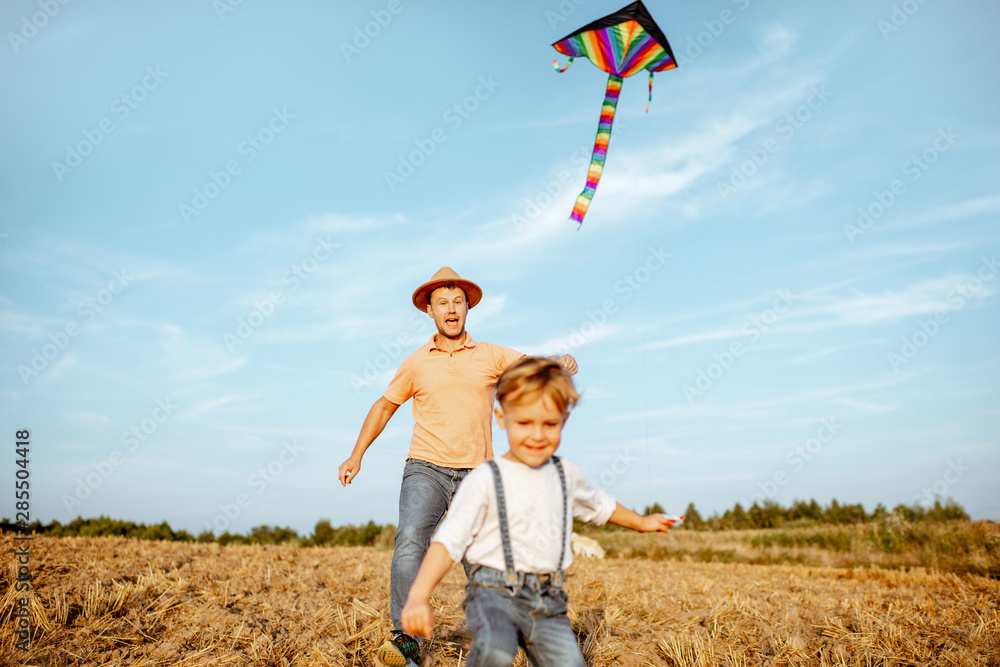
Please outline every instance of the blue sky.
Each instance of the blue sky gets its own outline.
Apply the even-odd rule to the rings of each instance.
[[[673,45],[681,67],[657,75],[648,115],[646,76],[624,82],[603,180],[581,229],[566,220],[583,182],[608,77],[584,59],[557,75],[550,43],[620,6],[603,0],[488,3],[394,1],[249,3],[230,0],[130,3],[10,0],[1,7],[0,136],[0,433],[10,452],[0,465],[4,515],[13,516],[15,431],[30,430],[32,520],[104,515],[200,532],[280,523],[308,533],[317,520],[395,522],[399,480],[412,423],[409,404],[397,412],[348,490],[335,481],[366,414],[405,355],[431,335],[433,323],[409,304],[412,290],[444,264],[482,285],[486,297],[468,317],[471,335],[531,353],[573,353],[584,399],[567,424],[561,453],[579,463],[588,479],[634,508],[658,501],[677,514],[691,501],[705,514],[761,499],[905,504],[952,496],[976,518],[1000,519],[996,474],[1000,463],[1000,355],[997,350],[1000,235],[1000,82],[999,5],[989,2],[648,2],[649,9]]]

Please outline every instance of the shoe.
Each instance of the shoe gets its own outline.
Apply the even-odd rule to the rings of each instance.
[[[389,667],[408,667],[419,664],[420,660],[419,644],[414,638],[404,633],[400,633],[385,642],[378,650],[377,655],[378,660]]]

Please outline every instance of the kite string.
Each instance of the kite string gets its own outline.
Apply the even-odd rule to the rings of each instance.
[[[649,428],[648,393],[646,366],[646,351],[644,313],[644,304],[642,290],[638,290],[640,314],[640,330],[642,362],[642,379],[645,429],[647,493],[648,506],[653,505],[650,472],[652,465],[650,453]],[[637,252],[641,264],[642,258],[642,243],[639,220],[640,216],[638,182],[638,169],[635,154],[633,154],[633,168],[635,188],[635,224],[637,243]]]

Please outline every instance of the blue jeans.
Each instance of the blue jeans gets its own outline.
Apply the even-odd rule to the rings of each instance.
[[[452,498],[460,483],[468,473],[470,469],[454,469],[441,467],[419,459],[408,459],[404,468],[399,501],[399,517],[391,566],[390,591],[390,616],[394,632],[402,632],[401,613],[435,529],[447,510]]]
[[[514,594],[503,585],[503,572],[486,567],[480,567],[471,574],[464,603],[467,623],[475,639],[467,663],[468,667],[508,667],[513,663],[519,647],[523,648],[534,667],[585,667],[585,663],[566,611],[567,596],[562,588],[549,585],[546,576],[519,573],[519,586]]]

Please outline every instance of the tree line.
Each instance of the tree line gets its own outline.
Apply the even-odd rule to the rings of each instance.
[[[333,528],[329,520],[323,519],[317,522],[312,534],[300,536],[293,528],[264,525],[253,527],[248,534],[234,534],[227,531],[218,536],[210,531],[203,531],[196,537],[184,530],[174,531],[166,521],[151,525],[101,517],[95,518],[77,518],[65,525],[56,520],[44,525],[38,520],[22,527],[6,518],[0,521],[0,531],[22,532],[57,537],[83,537],[118,536],[138,539],[208,543],[214,542],[224,546],[231,544],[277,544],[294,543],[304,546],[372,546],[393,536],[395,532],[395,526],[377,524],[373,521],[358,526],[350,525]]]
[[[795,500],[788,508],[770,500],[745,508],[739,503],[722,513],[703,518],[693,503],[689,503],[683,514],[685,520],[677,525],[677,529],[696,530],[740,530],[774,528],[790,525],[850,524],[886,521],[892,517],[907,522],[945,522],[970,519],[964,508],[950,498],[943,501],[939,497],[930,508],[916,504],[909,506],[898,504],[891,512],[880,503],[868,514],[861,503],[843,504],[834,499],[824,508],[814,499],[809,501]],[[665,513],[659,502],[645,508],[644,513]]]
[[[253,527],[248,534],[234,534],[227,531],[217,536],[209,530],[195,536],[184,530],[174,531],[166,521],[151,525],[100,517],[86,519],[79,517],[65,524],[55,520],[47,524],[37,521],[22,527],[6,518],[0,521],[0,532],[23,532],[56,537],[79,537],[118,536],[146,540],[154,540],[246,545],[294,543],[303,546],[391,546],[396,527],[390,524],[380,525],[371,520],[366,524],[335,527],[326,519],[319,520],[310,535],[299,535],[293,528],[264,525]],[[705,531],[777,528],[790,525],[849,524],[886,521],[891,518],[908,522],[942,522],[969,520],[969,516],[961,506],[950,498],[944,501],[936,499],[932,507],[897,505],[891,512],[879,503],[870,514],[859,504],[840,504],[835,498],[825,508],[813,499],[808,502],[796,500],[787,508],[771,500],[745,508],[739,503],[722,513],[703,518],[692,501],[684,511],[684,521],[677,525],[677,529]],[[643,514],[666,513],[661,505],[657,502],[644,508]]]

